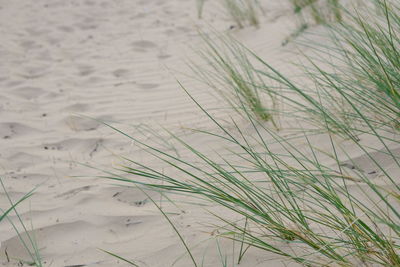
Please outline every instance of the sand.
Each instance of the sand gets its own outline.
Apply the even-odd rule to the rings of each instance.
[[[130,156],[147,161],[147,155],[136,148],[130,140],[99,122],[106,121],[144,140],[147,136],[139,134],[138,125],[148,124],[156,129],[161,125],[178,133],[184,133],[186,128],[208,129],[214,127],[191,101],[175,81],[177,77],[199,102],[220,116],[237,116],[214,111],[222,106],[210,89],[195,80],[185,62],[192,57],[200,42],[198,30],[210,31],[210,27],[218,31],[229,31],[237,38],[277,67],[288,71],[293,68],[287,62],[292,52],[290,45],[282,48],[281,43],[293,32],[294,20],[287,8],[277,3],[266,5],[266,14],[259,29],[252,27],[228,30],[232,23],[214,1],[206,4],[203,20],[198,20],[195,1],[183,0],[13,0],[0,2],[0,148],[1,176],[12,199],[16,200],[35,187],[35,195],[17,208],[30,231],[32,228],[45,266],[130,266],[98,250],[105,249],[133,260],[141,266],[169,266],[177,260],[175,266],[190,266],[190,260],[177,236],[165,219],[143,193],[134,188],[121,187],[108,180],[94,178],[102,172],[83,165],[87,164],[109,171],[118,161],[118,155]],[[183,205],[181,209],[171,208],[171,218],[191,245],[199,244],[194,253],[200,259],[204,258],[204,266],[219,266],[219,257],[212,234],[199,225],[199,217],[207,215],[200,209],[191,209]],[[0,224],[0,263],[4,266],[16,266],[19,259],[29,260],[10,224],[5,221]],[[251,249],[241,266],[278,266],[286,264],[272,255]],[[214,150],[222,145],[209,140],[189,136],[196,144],[204,144],[205,150]],[[0,192],[0,208],[9,207],[5,194]],[[232,246],[230,241],[221,241],[227,247]],[[11,219],[16,222],[16,216],[12,214]]]

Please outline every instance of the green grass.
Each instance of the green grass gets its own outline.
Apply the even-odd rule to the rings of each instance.
[[[252,63],[246,55],[246,50],[237,42],[231,38],[218,35],[218,40],[215,40],[205,34],[201,34],[205,45],[204,49],[198,53],[207,67],[202,67],[201,64],[192,62],[191,67],[197,78],[221,95],[233,108],[241,114],[245,114],[245,110],[252,113],[259,121],[271,121],[275,128],[279,127],[273,115],[277,113],[278,105],[275,97],[276,93],[271,93],[268,91],[260,92],[260,88],[267,88],[260,74],[253,71],[254,67]]]
[[[398,74],[400,70],[400,50],[399,52],[400,39],[398,35],[400,31],[400,21],[399,4],[389,4],[385,1],[375,1],[382,15],[371,19],[367,14],[360,13],[356,14],[352,17],[354,24],[348,27],[339,29],[337,33],[339,41],[346,44],[340,51],[348,67],[346,71],[342,72],[340,82],[344,88],[346,79],[350,83],[354,85],[352,90],[358,92],[355,97],[359,105],[364,104],[370,113],[370,118],[375,114],[379,114],[377,119],[383,124],[396,124],[399,118],[400,96],[399,88],[400,78]]]
[[[30,192],[27,194],[19,200],[11,205],[11,207],[4,211],[2,211],[2,213],[0,217],[0,222],[2,222],[10,212],[12,212],[16,207],[16,206],[31,196],[33,192]],[[6,192],[4,186],[3,182],[2,185],[4,192]]]
[[[191,179],[179,179],[180,175],[164,173],[135,162],[136,167],[124,167],[123,172],[132,176],[133,180],[117,175],[112,179],[139,184],[138,175],[151,181],[139,183],[148,188],[169,190],[204,198],[238,215],[238,220],[230,221],[219,215],[213,214],[226,225],[221,235],[263,250],[287,257],[299,263],[311,266],[335,264],[345,266],[356,266],[356,262],[374,263],[383,266],[397,266],[400,262],[396,252],[399,230],[399,220],[398,207],[390,196],[399,193],[397,183],[393,184],[394,192],[387,192],[371,182],[362,174],[350,175],[338,165],[334,168],[323,165],[318,157],[318,152],[310,145],[309,156],[290,143],[254,121],[254,129],[259,136],[255,145],[249,145],[257,137],[244,135],[236,138],[220,124],[215,121],[217,127],[226,133],[219,138],[219,142],[228,141],[238,148],[234,162],[243,162],[242,166],[223,159],[219,161],[211,160],[210,156],[202,154],[199,150],[175,136],[176,140],[198,158],[192,163],[141,143],[145,148],[151,150],[151,154]],[[265,138],[260,137],[268,132],[275,142],[279,143],[285,154],[277,154],[270,149],[271,143],[267,143]],[[355,185],[368,192],[362,199],[352,195],[347,188]],[[294,249],[302,244],[302,252],[292,253],[290,249],[284,250],[285,244]],[[341,149],[332,143],[332,154]],[[343,158],[335,157],[336,162],[342,162]],[[389,227],[390,235],[380,234],[386,232]],[[248,221],[249,227],[244,226],[244,221]],[[237,126],[237,132],[242,133],[241,129]],[[280,246],[275,244],[281,242]]]
[[[260,14],[266,14],[259,1],[260,0],[219,0],[218,3],[222,5],[223,9],[238,28],[243,28],[246,26],[253,26],[258,27],[260,23]],[[197,14],[198,18],[201,19],[204,10],[205,0],[196,0],[196,4]]]
[[[27,229],[21,217],[16,209],[17,205],[18,205],[33,195],[34,189],[26,194],[20,199],[16,202],[12,201],[9,195],[1,178],[0,179],[0,183],[3,190],[10,204],[10,208],[4,211],[0,209],[1,214],[0,217],[0,224],[3,220],[7,219],[14,229],[21,243],[25,249],[28,253],[32,261],[23,262],[30,266],[34,266],[41,267],[43,266],[41,258],[37,244],[33,235],[29,234]],[[18,228],[16,224],[14,223],[7,217],[13,211],[17,217],[20,224],[25,234],[26,238],[24,238],[23,234]]]
[[[196,0],[197,15],[200,20],[202,17],[202,15],[204,7],[205,0]]]
[[[243,28],[246,25],[259,26],[259,17],[258,13],[256,9],[258,5],[257,1],[251,0],[222,0],[225,8],[231,18],[239,28]]]
[[[315,68],[307,70],[309,76],[314,82],[316,89],[312,94],[302,86],[278,73],[266,64],[268,71],[260,70],[265,75],[278,82],[287,89],[296,91],[312,106],[303,107],[304,113],[313,114],[315,123],[322,122],[332,131],[340,134],[342,133],[356,140],[358,134],[376,134],[372,129],[380,130],[380,134],[392,134],[398,132],[399,108],[399,84],[400,52],[398,48],[400,43],[398,35],[400,29],[399,4],[388,4],[384,1],[373,1],[380,9],[381,16],[374,15],[373,11],[360,9],[354,13],[346,12],[346,19],[350,22],[340,27],[333,28],[332,37],[335,45],[314,47],[313,48],[320,51],[315,57],[322,58],[322,62],[315,60],[311,61]],[[329,65],[328,70],[320,67],[320,65]],[[298,108],[299,104],[293,102],[294,107]],[[327,54],[334,60],[327,60]]]
[[[345,13],[347,22],[331,31],[333,47],[317,47],[316,51],[333,51],[332,61],[322,55],[318,60],[310,58],[311,67],[304,66],[306,76],[313,82],[312,87],[283,74],[254,53],[235,43],[222,49],[207,38],[208,49],[205,55],[214,72],[200,72],[210,85],[217,88],[227,86],[234,89],[235,103],[251,125],[251,130],[232,120],[232,127],[227,128],[199,104],[183,86],[189,97],[215,126],[215,131],[201,131],[221,145],[228,148],[225,154],[221,151],[205,153],[175,134],[168,132],[175,141],[176,151],[184,151],[192,156],[181,157],[175,153],[166,151],[111,127],[132,140],[152,157],[167,167],[161,171],[142,163],[127,159],[128,164],[106,178],[137,185],[144,188],[185,194],[195,199],[200,198],[226,211],[214,215],[220,222],[220,236],[236,241],[243,245],[272,253],[306,266],[400,266],[400,186],[398,172],[392,172],[375,157],[378,150],[392,161],[391,169],[400,170],[400,156],[395,150],[400,146],[399,129],[400,101],[399,97],[400,79],[399,73],[400,59],[399,46],[400,22],[399,3],[381,0],[371,1],[381,10],[376,13],[367,8]],[[295,137],[289,138],[278,133],[261,119],[245,92],[249,86],[283,102],[286,110],[280,113],[283,118],[296,120],[299,126]],[[349,162],[354,165],[351,153],[356,151],[364,155],[379,175],[375,180],[362,170],[347,168],[344,163]],[[325,141],[324,145],[315,141],[315,135]],[[266,105],[260,100],[259,105]],[[233,61],[231,55],[236,55]],[[267,85],[278,84],[273,87]]]
[[[289,0],[293,6],[294,13],[299,14],[304,17],[308,17],[308,13],[311,16],[315,24],[326,24],[330,22],[342,22],[342,11],[340,5],[339,0],[329,0],[325,1],[317,0]]]

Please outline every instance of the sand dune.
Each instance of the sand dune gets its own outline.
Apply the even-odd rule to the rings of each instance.
[[[80,165],[87,164],[109,170],[120,154],[146,159],[144,154],[132,145],[131,141],[104,125],[99,121],[111,122],[139,138],[145,139],[133,125],[147,123],[157,128],[160,124],[179,133],[190,127],[206,129],[212,126],[177,84],[175,77],[179,78],[198,101],[215,113],[221,104],[208,88],[183,74],[191,74],[184,61],[195,55],[191,49],[199,44],[198,27],[206,31],[210,30],[208,22],[219,31],[228,31],[232,23],[213,3],[204,11],[205,20],[197,20],[194,1],[176,0],[78,0],[16,0],[10,1],[2,0],[0,4],[0,89],[0,157],[1,175],[11,198],[16,199],[37,186],[36,193],[32,198],[19,206],[19,212],[31,231],[31,225],[46,266],[130,266],[98,250],[106,249],[134,260],[142,266],[168,266],[186,253],[175,233],[145,195],[137,189],[118,186],[109,181],[94,178],[102,172]],[[286,61],[291,54],[290,45],[282,48],[281,44],[292,31],[294,22],[286,7],[275,2],[265,7],[267,12],[259,29],[230,30],[237,38],[281,69],[289,72],[293,69]],[[196,223],[196,217],[205,212],[200,209],[179,211],[172,217],[190,243],[202,245],[194,253],[200,258],[208,251],[204,266],[214,266],[219,257],[210,233],[204,233]],[[0,263],[4,266],[18,266],[18,259],[29,260],[10,224],[0,223]],[[284,264],[272,255],[258,255],[257,251],[250,251],[242,266],[278,266]],[[345,163],[346,167],[365,170],[370,175],[378,176],[378,171],[360,155],[351,162]],[[189,136],[196,144],[203,144],[206,150],[215,150],[220,144]],[[8,207],[5,194],[0,192],[0,208]],[[175,266],[189,266],[190,260],[185,256]],[[233,114],[217,114],[226,118]],[[9,263],[4,251],[12,261]],[[17,216],[10,216],[14,222]]]

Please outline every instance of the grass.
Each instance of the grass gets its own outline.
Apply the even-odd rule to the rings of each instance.
[[[204,7],[205,0],[196,0],[197,14],[198,18],[201,19],[202,17],[202,15]]]
[[[206,47],[198,53],[207,67],[203,67],[197,63],[191,62],[191,68],[199,80],[215,90],[237,111],[241,114],[246,110],[254,115],[258,120],[266,122],[271,121],[275,128],[278,128],[276,116],[278,105],[275,94],[268,91],[260,92],[260,88],[266,88],[266,84],[258,73],[251,71],[254,67],[252,63],[246,55],[246,50],[237,42],[231,38],[220,35],[217,41],[204,34],[201,34]]]
[[[2,213],[0,217],[0,222],[1,222],[5,219],[8,214],[14,210],[15,210],[16,206],[31,196],[33,192],[29,192],[29,193],[22,197],[21,199],[14,203],[12,203],[11,207],[4,211],[2,211]],[[4,192],[6,192],[5,189],[4,184],[1,182]]]
[[[397,204],[387,200],[393,194],[398,195],[398,191],[392,192],[385,192],[378,186],[372,183],[362,174],[350,175],[338,165],[337,169],[322,164],[317,156],[318,152],[310,144],[309,151],[315,158],[309,156],[290,143],[254,121],[254,128],[260,136],[256,146],[250,146],[253,137],[236,138],[216,121],[216,125],[225,132],[218,142],[227,141],[242,150],[235,154],[237,162],[243,161],[243,165],[238,165],[222,159],[222,163],[214,160],[175,136],[176,140],[197,157],[196,162],[203,161],[197,165],[143,144],[158,159],[173,167],[182,174],[192,180],[179,179],[177,174],[165,174],[137,163],[135,168],[126,166],[122,171],[135,177],[142,176],[154,181],[140,184],[150,188],[170,190],[204,198],[238,215],[238,219],[234,221],[227,220],[222,215],[213,214],[225,224],[225,232],[220,235],[263,250],[275,253],[305,265],[311,266],[335,264],[345,266],[354,266],[358,262],[373,263],[385,266],[397,266],[400,262],[396,252],[399,230]],[[267,131],[285,151],[285,155],[277,154],[269,148],[271,144],[260,137]],[[352,195],[348,189],[349,184],[358,186],[359,182],[360,188],[369,192],[360,199]],[[299,247],[302,243],[302,251],[296,253],[283,249],[286,245],[292,248]],[[116,175],[113,179],[137,184],[138,180],[132,180]],[[241,226],[240,221],[247,221],[249,226]],[[386,228],[390,228],[390,235],[383,234]],[[335,160],[340,163],[343,160],[336,155]],[[339,148],[332,144],[332,153]],[[276,244],[277,240],[281,242],[280,246]],[[239,126],[236,130],[241,133]],[[260,175],[261,180],[255,178]]]
[[[313,25],[323,25],[328,26],[333,24],[339,24],[343,22],[344,13],[347,13],[347,10],[343,7],[341,5],[339,0],[289,0],[293,7],[294,13],[297,14],[299,21],[299,25],[297,29],[291,34],[282,42],[282,46],[284,46],[291,42],[298,37]]]
[[[238,27],[242,28],[246,25],[259,26],[259,18],[258,13],[256,10],[256,6],[258,6],[258,2],[253,0],[223,0],[223,3],[229,15]]]
[[[183,86],[189,97],[215,126],[215,131],[201,131],[217,143],[226,146],[228,154],[217,152],[204,152],[175,134],[169,133],[174,140],[177,151],[185,151],[192,156],[181,157],[175,153],[170,153],[111,127],[123,134],[148,152],[153,159],[169,167],[162,171],[142,163],[127,159],[128,164],[106,178],[137,185],[149,189],[169,191],[203,199],[220,208],[218,214],[212,213],[221,223],[221,236],[262,251],[270,252],[305,266],[400,266],[399,242],[400,236],[400,185],[398,181],[398,171],[400,167],[400,157],[396,151],[400,144],[398,129],[400,109],[399,93],[400,83],[399,73],[400,59],[399,47],[400,19],[398,3],[378,0],[372,1],[381,11],[373,14],[369,9],[346,12],[346,22],[332,32],[334,45],[333,62],[323,56],[316,60],[310,58],[311,67],[305,67],[305,73],[314,85],[309,86],[287,77],[254,53],[235,44],[228,49],[229,54],[206,39],[208,48],[206,56],[215,72],[202,72],[203,77],[209,76],[210,85],[219,88],[220,84],[234,88],[236,104],[251,125],[251,131],[232,120],[233,129],[228,129],[199,104]],[[281,114],[286,118],[295,118],[300,130],[295,138],[286,138],[263,122],[253,105],[255,101],[245,93],[248,87],[282,100],[287,110]],[[379,175],[373,180],[369,174],[358,168],[347,168],[345,164],[358,165],[353,160],[353,151],[363,155]],[[392,173],[376,156],[377,152],[390,158]],[[272,89],[268,82],[278,84],[280,90]],[[313,137],[317,134],[325,143],[317,142]],[[332,47],[318,47],[319,51],[324,51]],[[258,65],[250,64],[252,60],[258,61]],[[233,61],[229,55],[236,55]]]
[[[294,13],[299,14],[303,17],[303,22],[305,14],[310,14],[315,24],[326,24],[330,22],[342,22],[342,11],[340,5],[339,0],[329,0],[325,1],[319,0],[291,0],[291,4],[293,5]]]
[[[260,0],[219,0],[227,14],[230,17],[237,27],[242,28],[246,26],[253,26],[258,27],[260,22],[259,19],[260,14],[266,14],[259,1]],[[197,15],[200,20],[202,16],[205,3],[205,0],[196,0]]]
[[[359,106],[363,103],[371,113],[369,116],[373,118],[373,114],[379,114],[378,120],[383,124],[389,123],[394,125],[399,119],[400,96],[399,89],[400,79],[398,74],[400,69],[400,53],[399,49],[400,39],[398,35],[400,28],[400,22],[399,5],[394,3],[389,5],[386,1],[377,1],[376,4],[380,10],[381,16],[371,20],[368,18],[368,14],[357,14],[353,17],[354,25],[351,27],[339,29],[338,34],[340,40],[346,44],[340,51],[351,73],[342,73],[341,84],[348,80],[354,85],[352,90],[359,92],[355,97]]]
[[[322,64],[329,65],[333,71],[327,71],[321,68],[317,62],[312,62],[314,69],[308,74],[314,81],[317,90],[314,94],[306,93],[303,87],[273,71],[264,74],[279,82],[284,86],[301,94],[314,108],[305,112],[317,115],[316,122],[320,121],[327,125],[330,131],[342,132],[354,139],[358,139],[357,134],[371,132],[371,127],[387,134],[396,133],[399,116],[399,87],[400,81],[398,77],[400,54],[398,49],[400,42],[397,34],[400,30],[399,6],[395,4],[388,5],[386,1],[374,1],[375,5],[379,6],[382,16],[372,16],[371,12],[361,10],[352,14],[347,12],[347,18],[350,22],[343,27],[334,28],[333,35],[335,46],[317,47],[323,52],[319,55],[323,60]],[[324,55],[328,54],[335,61],[328,61]],[[298,107],[297,103],[293,104]]]
[[[17,205],[18,205],[33,195],[34,189],[26,194],[20,199],[16,202],[13,202],[10,197],[1,178],[0,179],[0,183],[7,198],[11,206],[6,211],[0,210],[2,213],[0,216],[0,223],[7,218],[10,223],[14,229],[21,243],[25,249],[28,253],[32,261],[25,262],[20,260],[20,262],[24,262],[30,266],[34,266],[41,267],[43,266],[41,258],[38,247],[33,235],[29,234],[27,229],[20,216],[16,209]],[[26,238],[24,238],[21,232],[18,228],[15,223],[14,223],[7,217],[11,212],[15,213],[22,228],[24,233],[26,234]],[[7,260],[10,260],[7,255]]]

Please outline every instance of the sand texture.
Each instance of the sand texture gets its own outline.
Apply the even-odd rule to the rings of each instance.
[[[145,194],[136,188],[123,187],[111,181],[95,178],[103,172],[83,165],[88,164],[107,171],[116,166],[121,155],[149,162],[148,156],[137,148],[132,141],[100,122],[104,120],[144,141],[149,135],[142,126],[146,124],[157,130],[161,125],[179,134],[208,151],[219,150],[223,145],[213,139],[184,133],[187,128],[209,129],[215,127],[193,103],[179,86],[176,79],[180,80],[199,103],[221,118],[238,115],[218,112],[218,108],[224,107],[207,86],[196,81],[186,63],[188,59],[196,58],[194,51],[200,42],[198,29],[208,32],[212,26],[217,31],[231,31],[234,36],[277,67],[287,72],[294,69],[288,62],[292,51],[290,45],[282,48],[281,43],[292,33],[294,21],[287,8],[277,3],[268,6],[260,28],[229,29],[232,23],[215,3],[207,3],[203,20],[198,20],[195,1],[177,0],[0,0],[0,157],[1,175],[11,198],[16,200],[37,186],[34,196],[17,208],[30,231],[32,228],[45,266],[61,267],[72,266],[131,266],[100,251],[105,249],[133,260],[141,266],[159,267],[170,266],[190,266],[190,261],[175,232]],[[193,253],[200,259],[204,258],[204,266],[219,266],[219,255],[211,232],[206,231],[198,224],[199,216],[210,216],[201,208],[188,209],[183,203],[180,208],[172,207],[170,216],[190,244],[199,246]],[[18,266],[19,259],[29,260],[11,224],[5,221],[0,224],[0,266]],[[250,250],[240,266],[293,266],[271,254]],[[352,162],[342,163],[345,168],[364,171],[374,179],[379,176],[379,171],[359,152]],[[0,209],[9,207],[6,195],[0,191]],[[376,153],[385,163],[385,154]],[[17,217],[13,213],[9,218],[16,222]],[[233,242],[221,241],[229,247]],[[157,193],[150,193],[158,201]],[[233,255],[229,249],[226,255]]]

